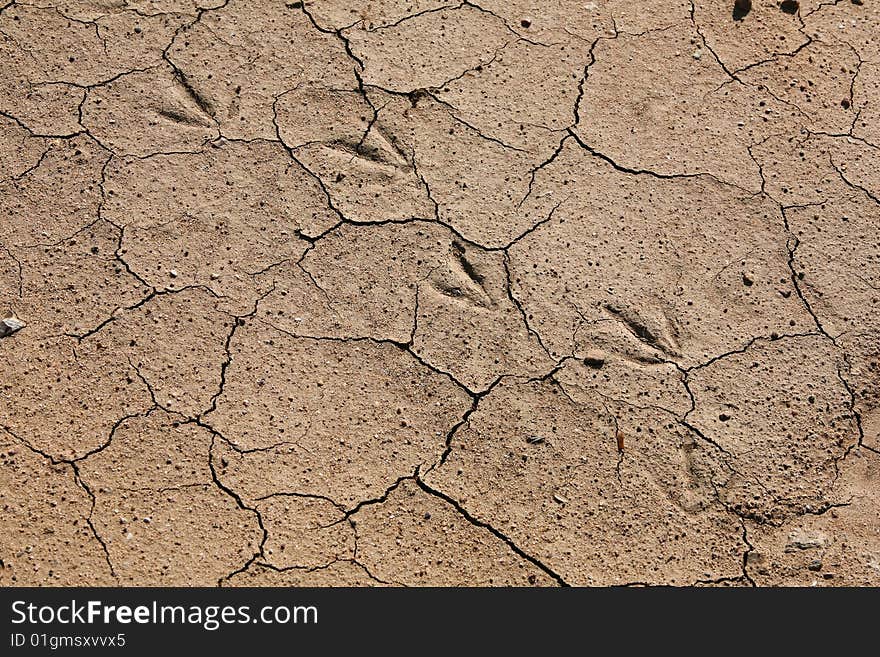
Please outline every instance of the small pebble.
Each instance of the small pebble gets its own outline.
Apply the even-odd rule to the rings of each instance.
[[[0,338],[6,337],[20,330],[26,326],[25,323],[15,317],[8,317],[0,321]]]
[[[588,352],[583,360],[584,365],[591,368],[596,369],[601,369],[604,365],[605,360],[601,352],[596,351]]]
[[[780,9],[784,12],[790,14],[794,14],[798,12],[799,8],[799,2],[796,0],[784,0],[780,4]]]

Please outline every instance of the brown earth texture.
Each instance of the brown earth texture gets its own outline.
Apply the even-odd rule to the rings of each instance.
[[[880,4],[875,0],[594,0],[374,0],[370,2],[253,0],[0,0],[0,585],[498,586],[619,585],[880,585]]]

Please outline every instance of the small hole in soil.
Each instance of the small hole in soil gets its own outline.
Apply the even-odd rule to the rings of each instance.
[[[752,0],[735,0],[733,10],[733,19],[736,21],[742,20],[752,9]]]

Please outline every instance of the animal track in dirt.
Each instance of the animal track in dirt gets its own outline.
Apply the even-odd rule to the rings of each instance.
[[[379,1],[13,2],[0,10],[0,452],[0,585],[75,585],[879,585],[880,577],[880,240],[876,219],[880,206],[880,2],[614,1],[587,3]]]

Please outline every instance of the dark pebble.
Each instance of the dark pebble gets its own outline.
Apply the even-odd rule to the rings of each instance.
[[[799,2],[796,0],[784,0],[780,4],[780,9],[784,12],[790,14],[794,14],[798,12],[799,8]]]

